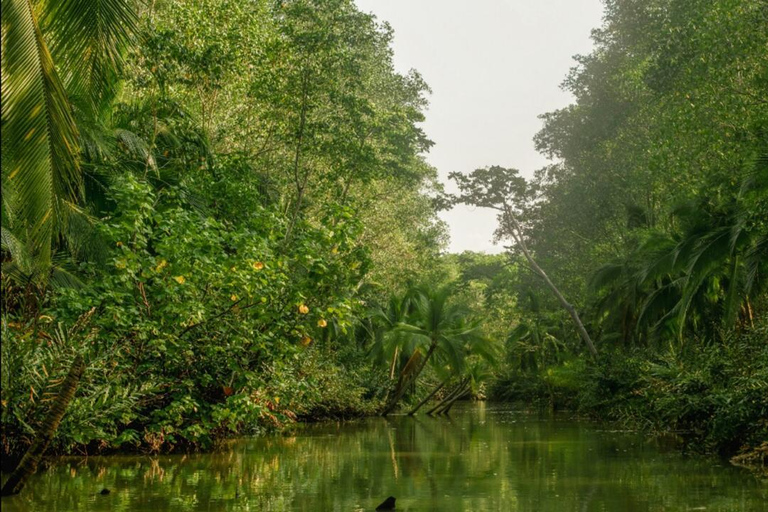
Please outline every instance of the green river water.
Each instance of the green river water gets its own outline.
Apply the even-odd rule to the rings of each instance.
[[[357,422],[310,425],[290,434],[233,441],[215,453],[165,456],[113,456],[63,460],[35,477],[21,495],[2,499],[2,512],[97,511],[371,511],[389,495],[397,497],[397,511],[689,511],[768,511],[768,486],[749,472],[717,460],[686,456],[637,434],[605,430],[598,425],[557,416],[545,417],[483,402],[453,409],[451,418],[407,417],[371,418]],[[98,494],[103,487],[112,490],[108,495]]]

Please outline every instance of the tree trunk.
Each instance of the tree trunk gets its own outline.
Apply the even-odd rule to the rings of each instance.
[[[466,383],[466,379],[461,379],[457,384],[442,400],[426,413],[428,415],[433,415],[437,411],[441,409],[449,400],[455,396],[462,390]]]
[[[436,414],[440,415],[445,414],[449,411],[454,402],[466,395],[470,383],[469,378],[466,378],[461,384],[460,388],[454,393],[441,402],[436,409]]]
[[[504,215],[507,220],[507,230],[512,238],[516,241],[528,262],[534,270],[545,282],[554,294],[561,305],[568,313],[573,321],[581,337],[587,346],[593,359],[597,359],[598,355],[597,351],[576,310],[565,298],[556,286],[541,267],[536,262],[528,249],[522,234],[521,227],[510,210],[505,204]]]
[[[415,407],[407,414],[410,416],[412,416],[438,392],[444,387],[447,381],[444,381],[438,386],[425,398]]]
[[[289,241],[300,211],[305,189],[308,181],[309,171],[305,171],[303,180],[299,172],[300,166],[302,146],[305,133],[306,120],[308,111],[308,103],[309,73],[305,70],[304,78],[302,88],[302,102],[294,160],[293,169],[294,179],[297,191],[296,200],[296,204],[284,239]],[[286,208],[286,215],[288,211]]]
[[[413,375],[419,370],[421,362],[425,356],[421,352],[416,351],[411,354],[404,367],[400,370],[395,389],[389,393],[388,398],[391,398],[397,395],[403,396],[410,385]]]
[[[466,388],[463,392],[451,400],[438,414],[444,415],[448,414],[450,410],[457,401],[465,397],[470,396],[472,390]]]
[[[394,410],[410,384],[415,382],[435,350],[438,342],[433,340],[426,354],[415,371],[408,377],[406,377],[404,382],[399,383],[382,412],[382,416],[386,416]]]
[[[451,389],[449,393],[445,396],[433,407],[425,414],[432,415],[443,407],[443,405],[459,392],[463,388],[464,384],[464,380],[462,379]]]
[[[19,493],[32,475],[36,472],[38,464],[51,441],[70,403],[74,396],[85,368],[83,357],[77,354],[67,375],[61,385],[61,389],[53,402],[42,423],[38,429],[33,442],[12,474],[2,487],[0,494],[6,496]]]
[[[394,379],[394,375],[396,367],[397,360],[399,349],[399,347],[396,347],[395,350],[390,367],[390,373],[389,378],[390,380]]]

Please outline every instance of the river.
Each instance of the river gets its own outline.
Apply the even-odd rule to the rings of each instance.
[[[715,459],[683,456],[677,449],[663,449],[657,442],[633,433],[607,430],[595,424],[559,416],[533,414],[494,404],[477,403],[455,407],[450,418],[409,417],[371,418],[355,422],[308,425],[288,434],[236,440],[211,454],[156,456],[117,456],[62,459],[50,469],[36,475],[22,495],[2,499],[3,512],[149,511],[154,512],[211,511],[371,511],[389,495],[397,498],[397,511],[535,511],[540,512],[595,511],[768,511],[768,486],[747,471]],[[110,494],[99,494],[106,487]]]

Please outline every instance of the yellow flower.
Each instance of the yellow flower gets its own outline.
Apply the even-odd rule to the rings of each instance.
[[[280,398],[281,397],[278,396],[274,397],[274,402],[277,404],[279,404],[280,400]]]
[[[118,247],[122,247],[123,245],[124,244],[120,241],[118,241],[117,243],[116,241],[116,246]]]
[[[309,308],[304,304],[300,304],[298,309],[300,314],[306,314],[309,312]]]
[[[175,280],[180,284],[184,284],[185,282],[186,281],[184,276],[182,275],[178,276],[175,276],[174,279]]]
[[[312,339],[308,336],[304,336],[301,340],[301,344],[304,346],[308,346],[312,341]]]
[[[327,321],[324,319],[320,319],[317,324],[319,327],[324,328],[327,326]]]
[[[263,269],[264,268],[264,264],[263,263],[259,261],[255,261],[252,265],[255,270],[259,271]]]
[[[168,265],[167,261],[164,259],[162,259],[155,268],[155,272],[159,272]]]
[[[233,302],[238,300],[238,296],[234,294],[232,294],[230,298]]]

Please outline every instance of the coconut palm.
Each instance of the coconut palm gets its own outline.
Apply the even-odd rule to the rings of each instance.
[[[750,323],[752,319],[752,301],[765,288],[768,271],[768,228],[764,220],[768,215],[768,156],[758,157],[748,171],[738,195],[728,202],[713,204],[707,200],[681,204],[673,211],[679,230],[672,234],[652,233],[626,260],[605,266],[596,273],[592,281],[593,286],[601,295],[597,305],[601,321],[608,324],[609,330],[620,332],[625,341],[635,335],[641,339],[665,331],[682,340],[685,328],[691,326],[706,329],[719,324],[729,328],[738,322]]]
[[[517,324],[506,338],[508,362],[521,371],[536,371],[540,365],[544,365],[558,361],[566,348],[563,332],[563,323],[558,314],[550,312],[545,314],[541,307],[539,298],[535,293],[528,291],[525,296],[525,300],[520,302],[520,307],[525,306],[524,313]]]
[[[77,119],[92,120],[102,115],[116,93],[123,54],[135,29],[136,17],[132,0],[2,0],[1,41],[2,60],[1,147],[3,273],[40,295],[51,275],[58,277],[66,275],[56,249],[63,247],[85,215],[82,209],[83,192]],[[37,429],[30,449],[2,489],[2,495],[18,492],[36,468],[73,397],[84,368],[83,357],[76,356],[43,424]]]
[[[449,302],[452,290],[448,286],[434,290],[425,288],[418,289],[413,300],[413,317],[410,323],[401,323],[395,329],[406,335],[413,348],[412,354],[399,374],[398,381],[389,397],[382,413],[385,415],[392,412],[409,388],[417,381],[419,376],[439,348],[444,357],[454,363],[460,359],[461,348],[467,343],[482,338],[477,323],[466,323],[466,310]]]
[[[115,94],[123,53],[135,28],[135,13],[131,0],[2,0],[2,161],[3,213],[9,220],[3,225],[26,245],[26,252],[43,267],[50,265],[53,249],[66,234],[72,217],[83,214],[77,204],[82,200],[82,178],[79,166],[79,139],[72,99],[77,101],[79,113],[85,117],[99,115]]]
[[[460,400],[469,396],[476,396],[480,391],[480,385],[494,375],[492,368],[496,362],[495,358],[490,361],[486,356],[476,357],[478,356],[468,357],[457,385],[438,404],[428,411],[428,414],[447,414],[455,403]]]
[[[389,375],[390,379],[394,378],[400,356],[405,353],[408,359],[413,352],[411,338],[401,330],[397,329],[399,325],[407,323],[411,308],[413,296],[413,291],[408,291],[402,296],[391,296],[386,309],[379,308],[374,310],[370,317],[371,322],[375,325],[373,332],[374,343],[371,348],[371,356],[378,361],[387,361],[390,367]]]

